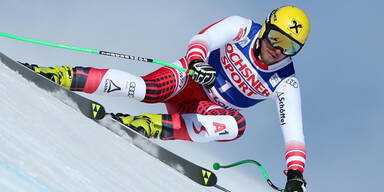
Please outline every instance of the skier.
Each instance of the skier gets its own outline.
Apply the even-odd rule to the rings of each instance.
[[[306,183],[302,175],[305,165],[306,154],[302,121],[300,92],[299,83],[296,77],[291,57],[297,54],[303,46],[307,38],[310,29],[308,17],[301,9],[293,6],[285,6],[273,10],[262,25],[256,23],[251,20],[238,16],[231,16],[223,19],[209,26],[193,37],[190,42],[185,56],[172,64],[196,71],[193,75],[168,67],[163,67],[147,75],[141,77],[122,71],[114,69],[98,69],[90,67],[72,67],[68,66],[42,67],[26,64],[30,68],[61,85],[73,91],[81,91],[87,93],[125,96],[142,102],[151,103],[163,102],[166,106],[169,114],[154,114],[146,113],[135,116],[121,113],[112,114],[117,120],[150,138],[159,138],[163,140],[184,140],[196,142],[229,141],[237,139],[243,135],[246,126],[245,119],[239,110],[250,107],[266,99],[272,99],[276,101],[280,123],[285,142],[286,151],[285,156],[288,170],[285,191],[306,191]]]

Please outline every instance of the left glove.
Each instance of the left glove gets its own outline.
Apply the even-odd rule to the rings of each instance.
[[[202,60],[198,59],[194,60],[192,60],[189,64],[189,69],[191,69],[195,71],[193,75],[192,74],[192,79],[196,82],[200,84],[205,86],[206,88],[210,88],[214,85],[216,77],[216,72],[214,68]]]
[[[302,173],[298,170],[288,170],[287,175],[287,181],[284,192],[306,192],[306,182],[303,178],[303,177]]]

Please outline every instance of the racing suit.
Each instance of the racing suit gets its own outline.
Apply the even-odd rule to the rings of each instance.
[[[245,119],[238,110],[248,108],[267,99],[273,99],[276,103],[280,124],[284,138],[286,150],[285,156],[288,169],[297,169],[303,172],[305,165],[306,154],[303,130],[299,81],[295,76],[295,72],[292,60],[288,57],[271,65],[264,65],[257,53],[259,42],[258,35],[261,25],[240,16],[230,16],[211,25],[192,38],[185,56],[172,64],[188,69],[189,62],[196,59],[200,59],[211,65],[217,71],[217,77],[214,86],[208,89],[192,80],[186,73],[169,67],[163,67],[147,75],[139,77],[126,72],[114,69],[99,69],[87,67],[75,67],[71,90],[89,93],[126,96],[147,103],[153,103],[160,102],[165,103],[169,113],[163,115],[162,121],[164,128],[160,138],[164,140],[176,139],[197,142],[222,141],[229,141],[239,138],[244,132],[246,126]]]

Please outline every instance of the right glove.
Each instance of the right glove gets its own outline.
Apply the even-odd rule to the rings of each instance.
[[[287,175],[287,181],[284,192],[306,192],[306,182],[303,178],[303,177],[302,173],[298,170],[288,170]]]
[[[216,77],[216,72],[214,68],[200,59],[195,59],[197,60],[192,60],[189,64],[189,69],[191,69],[195,71],[193,75],[192,74],[192,79],[196,82],[204,86],[209,89],[210,88],[214,85]]]

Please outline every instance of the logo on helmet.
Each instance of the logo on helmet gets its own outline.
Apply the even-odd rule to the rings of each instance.
[[[293,32],[295,34],[299,34],[301,31],[303,27],[302,24],[300,24],[297,20],[293,19],[290,23],[289,21],[289,30]]]

